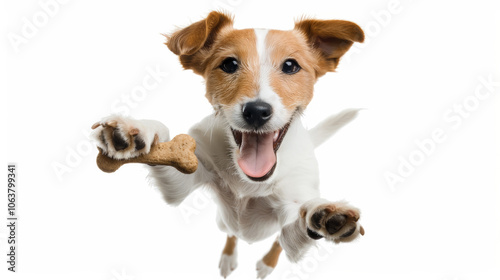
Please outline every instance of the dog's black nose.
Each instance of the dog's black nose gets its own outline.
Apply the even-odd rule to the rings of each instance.
[[[243,117],[248,124],[256,128],[258,128],[265,124],[272,116],[272,108],[270,104],[260,101],[251,102],[247,103],[243,106],[242,113]]]

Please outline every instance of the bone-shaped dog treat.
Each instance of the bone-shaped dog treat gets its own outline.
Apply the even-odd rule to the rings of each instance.
[[[133,158],[121,160],[114,159],[104,155],[100,147],[96,162],[99,168],[103,171],[109,173],[114,172],[125,163],[141,163],[153,165],[166,165],[174,167],[182,173],[189,174],[196,171],[198,164],[198,160],[194,153],[196,146],[195,140],[191,136],[184,134],[179,134],[171,140],[172,141],[153,144],[149,153]]]

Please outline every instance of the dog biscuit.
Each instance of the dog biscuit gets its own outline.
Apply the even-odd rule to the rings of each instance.
[[[166,165],[174,167],[179,171],[186,174],[190,174],[196,171],[198,164],[197,156],[194,153],[196,146],[196,142],[191,136],[184,134],[180,134],[173,138],[171,141],[154,144],[148,154],[144,154],[134,158],[119,160],[111,158],[104,154],[102,150],[99,148],[99,153],[96,160],[98,167],[103,171],[109,173],[115,172],[118,169],[124,164],[131,163],[140,163],[152,165]]]

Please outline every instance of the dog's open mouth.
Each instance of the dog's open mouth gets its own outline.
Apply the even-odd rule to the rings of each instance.
[[[290,123],[287,123],[283,128],[275,131],[266,133],[256,132],[243,132],[232,129],[233,136],[240,150],[239,158],[237,160],[238,164],[243,172],[247,175],[248,178],[254,181],[265,181],[272,175],[276,167],[277,161],[276,153],[280,146],[289,127]]]

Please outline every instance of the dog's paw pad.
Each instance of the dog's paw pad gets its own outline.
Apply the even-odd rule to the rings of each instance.
[[[116,159],[126,159],[136,157],[142,154],[148,153],[153,142],[156,141],[155,134],[141,124],[142,122],[127,118],[116,116],[112,116],[103,119],[92,126],[93,131],[92,135],[98,147],[102,150],[104,154]]]
[[[122,135],[122,134],[119,129],[115,128],[114,128],[111,133],[112,144],[113,144],[115,150],[117,151],[121,151],[126,149],[130,146],[129,143],[129,139],[124,138]],[[103,132],[102,132],[103,134],[105,133]]]
[[[301,215],[305,220],[307,235],[312,239],[317,240],[323,238],[337,242],[348,242],[353,240],[360,235],[364,235],[364,230],[358,223],[360,216],[359,210],[343,202],[339,202],[337,203],[325,203],[315,206],[309,205],[301,210]]]

